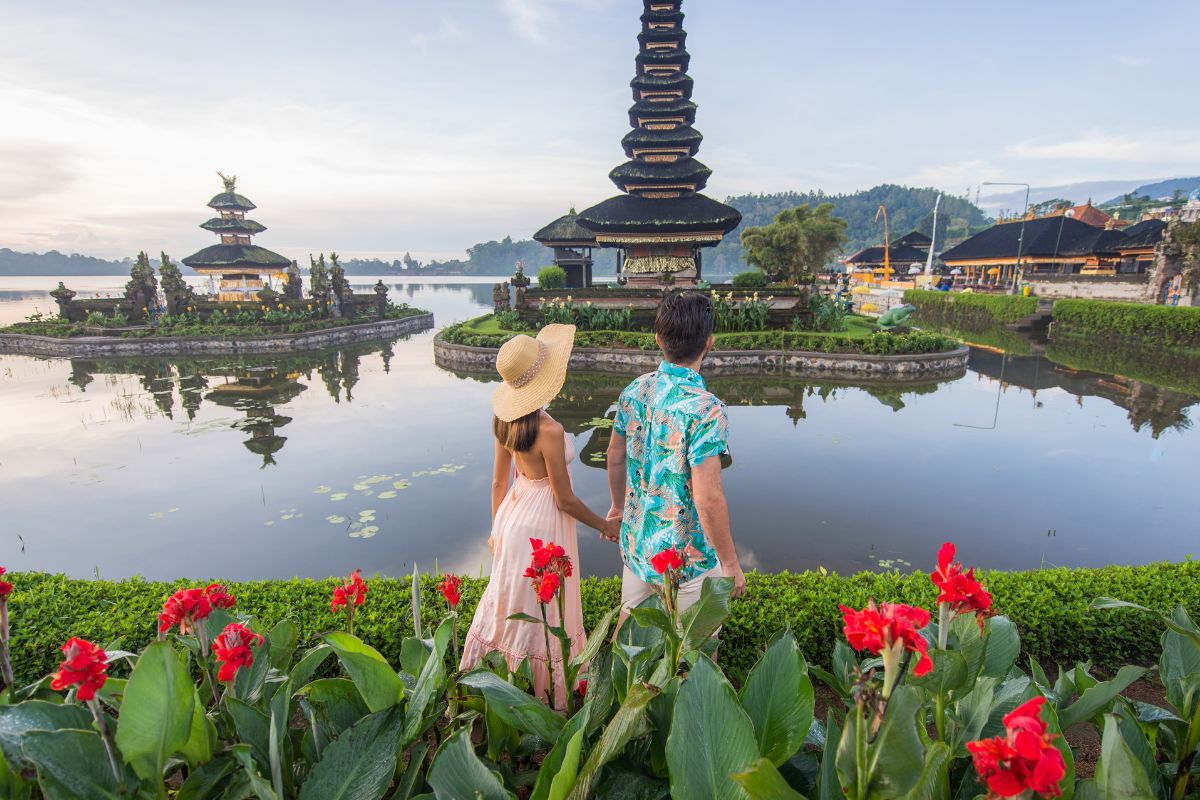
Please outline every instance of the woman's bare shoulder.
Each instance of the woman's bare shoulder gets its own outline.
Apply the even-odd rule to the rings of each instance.
[[[539,425],[538,438],[541,440],[548,437],[561,437],[564,432],[564,428],[560,423],[547,413],[543,413]]]

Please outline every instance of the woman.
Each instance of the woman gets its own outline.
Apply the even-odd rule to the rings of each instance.
[[[581,651],[586,643],[580,596],[576,520],[599,531],[602,537],[615,542],[621,521],[607,520],[593,512],[573,493],[568,464],[576,455],[564,428],[543,409],[563,387],[574,338],[574,325],[546,325],[535,339],[521,334],[507,342],[497,354],[497,369],[504,381],[493,395],[495,455],[492,489],[492,532],[489,542],[493,557],[490,581],[477,608],[463,648],[462,669],[474,668],[492,650],[502,653],[511,669],[516,669],[527,657],[532,664],[536,696],[549,700],[550,683],[544,630],[540,624],[508,619],[519,612],[540,619],[541,611],[531,580],[524,575],[532,556],[531,538],[562,546],[574,566],[573,576],[562,586],[566,620],[560,620],[556,603],[547,604],[547,619],[552,626],[562,625],[570,638],[572,656]],[[550,662],[554,664],[554,707],[565,708],[561,647],[552,636]]]

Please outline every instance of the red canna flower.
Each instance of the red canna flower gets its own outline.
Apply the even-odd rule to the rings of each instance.
[[[536,589],[539,602],[543,604],[548,604],[553,600],[561,585],[558,573],[554,572],[546,572],[541,577]]]
[[[5,601],[12,591],[14,587],[12,583],[0,579],[0,602]],[[0,567],[0,576],[3,576],[6,572],[5,568]]]
[[[678,570],[683,566],[684,560],[681,554],[673,547],[663,550],[651,557],[650,561],[651,565],[655,572],[661,575],[670,570]]]
[[[438,587],[451,609],[456,608],[461,598],[459,590],[461,585],[461,580],[457,575],[446,573]]]
[[[920,676],[927,674],[932,668],[932,662],[927,653],[928,644],[918,631],[930,622],[930,614],[923,609],[901,604],[884,603],[878,608],[872,599],[861,612],[840,605],[844,623],[844,633],[850,645],[857,650],[867,650],[884,656],[886,672],[889,656],[894,657],[904,650],[916,653],[919,658],[913,674]]]
[[[588,688],[588,679],[583,679],[578,682],[578,691],[581,697],[586,697]]]
[[[1007,735],[966,743],[978,775],[988,785],[988,798],[1014,797],[1029,791],[1045,797],[1057,797],[1060,793],[1059,783],[1066,774],[1065,762],[1061,752],[1051,743],[1058,735],[1049,733],[1039,715],[1046,698],[1038,696],[1019,706],[1003,718]]]
[[[368,589],[367,584],[361,577],[361,570],[356,569],[341,586],[335,587],[331,603],[331,610],[336,613],[348,605],[357,607],[363,603]]]
[[[955,614],[975,613],[981,629],[992,604],[992,597],[974,577],[974,567],[964,571],[961,563],[953,561],[956,551],[954,543],[945,542],[939,550],[937,568],[930,576],[933,583],[939,590],[938,603],[946,603]]]
[[[254,633],[242,624],[230,623],[214,640],[212,649],[215,659],[220,665],[218,673],[218,682],[232,682],[238,669],[251,667],[254,660],[254,653],[251,648],[260,646],[264,640],[262,635]]]
[[[65,656],[51,683],[51,688],[57,691],[74,686],[78,687],[76,695],[79,700],[86,702],[93,700],[97,692],[106,682],[107,657],[105,651],[98,646],[85,640],[72,637],[61,649]]]
[[[159,617],[160,624],[159,628],[160,634],[166,632],[178,624],[181,633],[185,634],[199,622],[207,618],[213,607],[205,590],[194,588],[177,590],[166,602]]]
[[[229,594],[225,586],[219,583],[213,583],[208,585],[205,591],[208,598],[209,602],[213,608],[228,609],[232,608],[236,605],[236,601],[235,597]]]
[[[550,570],[562,573],[563,577],[570,577],[573,572],[571,561],[562,546],[554,543],[544,543],[541,539],[530,539],[533,550],[531,564],[531,569],[540,572]]]

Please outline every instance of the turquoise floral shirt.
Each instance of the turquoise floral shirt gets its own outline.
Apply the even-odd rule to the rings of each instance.
[[[701,375],[690,369],[663,361],[657,371],[639,377],[626,388],[619,398],[613,431],[626,437],[627,468],[625,505],[620,540],[624,562],[642,580],[661,584],[661,577],[652,569],[650,558],[665,548],[675,547],[688,553],[691,559],[680,577],[687,581],[717,566],[716,552],[702,530],[691,492],[691,470],[707,459],[727,452],[727,417],[724,404],[708,391]]]

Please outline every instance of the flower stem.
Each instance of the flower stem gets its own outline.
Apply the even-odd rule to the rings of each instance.
[[[560,639],[560,646],[562,657],[563,678],[566,702],[567,714],[569,718],[573,713],[574,702],[573,698],[574,690],[574,681],[568,674],[568,666],[570,659],[570,637],[566,634],[565,621],[565,604],[564,591],[560,590],[557,596],[557,604],[559,615],[559,625],[564,634]],[[561,582],[565,588],[565,576]]]
[[[118,785],[119,793],[124,794],[124,778],[123,773],[119,765],[113,745],[108,736],[102,710],[97,700],[94,698],[86,702],[92,713],[105,748],[113,775]]]
[[[867,764],[867,743],[866,738],[867,734],[864,702],[860,696],[856,704],[856,726],[855,731],[856,739],[855,743],[856,789],[855,800],[867,800],[868,781]]]
[[[946,650],[948,646],[949,627],[953,617],[950,607],[948,603],[943,602],[938,604],[938,649],[942,650]]]
[[[555,704],[555,682],[553,672],[553,662],[549,639],[549,625],[547,620],[546,607],[545,603],[539,603],[540,610],[543,623],[543,631],[545,639],[547,662],[547,667],[549,679],[549,705],[553,708]]]

